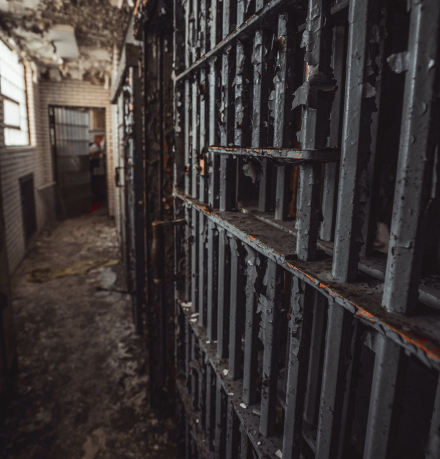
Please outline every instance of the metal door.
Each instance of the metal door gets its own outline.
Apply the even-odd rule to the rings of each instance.
[[[247,2],[242,0],[175,0],[175,130],[176,134],[175,219],[186,218],[187,226],[176,229],[176,271],[185,264],[186,280],[176,287],[177,334],[176,349],[178,399],[179,457],[260,458],[335,458],[440,457],[440,349],[440,270],[425,262],[438,247],[439,62],[440,3],[436,0],[412,1],[360,0],[280,0]],[[385,224],[390,223],[389,250],[375,250],[377,221]],[[424,386],[423,395],[414,389],[416,381]]]
[[[64,107],[54,107],[50,106],[49,111],[52,147],[54,152],[54,160],[57,185],[60,191],[63,209],[69,217],[83,214],[90,210],[92,202],[92,197],[89,152],[89,114],[87,109],[80,109]]]

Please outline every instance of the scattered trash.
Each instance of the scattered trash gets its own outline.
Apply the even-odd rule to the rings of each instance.
[[[226,369],[225,370],[224,368],[223,373],[226,377],[228,374],[228,370]]]
[[[246,406],[243,402],[242,404],[241,402],[240,407],[244,408],[242,409],[247,409],[247,404]]]
[[[282,453],[279,449],[275,454],[277,457],[282,458]]]
[[[118,264],[120,260],[114,259],[100,259],[96,260],[90,260],[78,262],[69,266],[58,268],[47,268],[35,269],[29,272],[27,279],[28,282],[37,283],[43,283],[53,279],[71,275],[79,275],[86,274],[91,270],[103,266],[113,266]]]

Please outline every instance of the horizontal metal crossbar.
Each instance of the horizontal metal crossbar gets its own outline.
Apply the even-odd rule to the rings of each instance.
[[[287,162],[295,164],[309,161],[326,162],[335,162],[340,160],[340,150],[329,149],[313,150],[304,150],[285,148],[250,148],[236,147],[214,146],[210,146],[208,150],[211,153],[244,156],[258,158],[268,158],[284,160]]]
[[[190,208],[195,209],[206,216],[218,226],[223,228],[242,241],[286,270],[313,287],[332,301],[335,301],[364,322],[400,345],[410,354],[414,355],[429,367],[440,369],[439,329],[440,325],[439,320],[431,315],[427,317],[423,316],[411,317],[389,313],[381,307],[382,295],[382,285],[372,288],[366,280],[361,280],[348,284],[334,279],[331,274],[332,261],[330,257],[319,260],[312,263],[296,259],[296,237],[269,225],[241,212],[213,212],[204,205],[177,193],[176,197],[184,201]]]
[[[425,278],[423,276],[419,285],[419,300],[433,308],[440,310],[440,280],[438,277],[430,276]],[[358,266],[358,270],[381,281],[385,280],[386,261],[385,257],[376,256],[374,257],[361,257]],[[242,212],[296,237],[297,232],[294,221],[291,222],[276,220],[273,215],[254,209],[241,209]],[[334,252],[334,243],[321,240],[318,240],[317,247],[328,255],[333,256]]]

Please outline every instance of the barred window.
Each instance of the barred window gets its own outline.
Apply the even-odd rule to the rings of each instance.
[[[27,105],[24,65],[20,61],[18,55],[8,47],[5,43],[0,40],[0,88],[3,100],[4,120],[4,128],[5,142],[6,146],[18,146],[29,145],[29,135]]]

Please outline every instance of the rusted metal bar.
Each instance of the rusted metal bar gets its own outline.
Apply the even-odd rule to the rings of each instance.
[[[423,229],[426,222],[426,214],[430,203],[431,175],[434,153],[438,139],[432,136],[433,130],[438,130],[439,116],[432,118],[432,110],[435,85],[440,75],[439,66],[432,64],[438,56],[438,40],[440,25],[440,2],[433,0],[412,4],[409,38],[409,66],[406,74],[403,113],[395,191],[387,266],[384,287],[383,304],[388,310],[399,313],[411,313],[416,307],[423,249]]]
[[[336,302],[352,314],[366,322],[375,329],[401,345],[409,355],[414,355],[430,368],[434,367],[440,369],[440,351],[436,344],[438,340],[438,322],[435,316],[431,316],[428,321],[421,317],[404,318],[387,313],[381,306],[381,296],[365,282],[359,281],[355,284],[348,284],[341,282],[327,280],[332,276],[328,263],[316,261],[312,264],[299,260],[294,260],[296,243],[295,238],[289,233],[263,223],[244,213],[212,213],[202,206],[183,196],[176,196],[202,212],[221,229],[228,231],[262,255],[274,261],[286,270],[306,281],[323,294]],[[418,329],[418,333],[409,332],[414,328]],[[366,291],[370,291],[369,295],[362,295]]]
[[[337,162],[340,158],[340,151],[338,150],[327,149],[315,150],[300,150],[288,148],[252,148],[236,147],[214,146],[210,146],[209,151],[213,153],[237,156],[245,156],[259,159],[264,158],[276,160],[281,160],[293,164],[299,164],[305,162]]]

